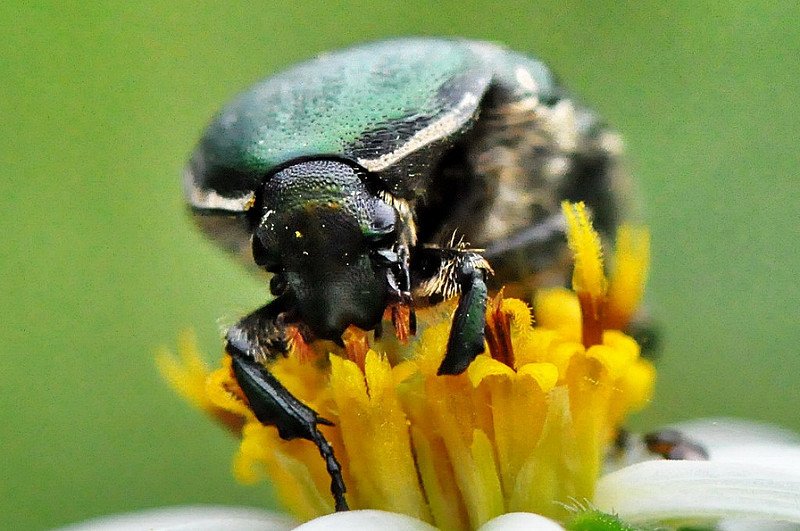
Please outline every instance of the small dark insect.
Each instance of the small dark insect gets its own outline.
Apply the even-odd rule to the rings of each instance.
[[[708,451],[701,445],[677,430],[671,429],[664,429],[641,435],[632,434],[624,428],[619,428],[614,441],[612,457],[624,463],[636,462],[640,460],[652,458],[653,454],[669,460],[709,460]]]
[[[230,103],[208,126],[185,171],[185,195],[199,226],[221,245],[271,274],[272,301],[242,319],[228,331],[226,346],[238,381],[259,421],[276,426],[283,439],[304,438],[314,442],[327,463],[337,510],[347,509],[339,463],[317,426],[329,422],[291,395],[269,371],[269,361],[287,352],[291,330],[307,342],[325,338],[341,344],[341,335],[350,325],[379,333],[385,311],[409,316],[408,329],[415,331],[414,309],[458,297],[447,351],[438,374],[461,374],[484,346],[484,316],[488,291],[504,286],[507,294],[529,298],[536,286],[565,283],[571,269],[559,207],[562,200],[585,201],[592,211],[595,225],[606,236],[612,233],[630,195],[618,165],[620,138],[566,92],[542,62],[486,42],[433,39],[401,39],[369,44],[318,57],[262,81]]]
[[[707,460],[709,456],[705,448],[699,444],[686,437],[680,432],[676,430],[663,430],[651,433],[644,436],[644,441],[647,448],[650,452],[660,455],[666,459],[675,460]]]

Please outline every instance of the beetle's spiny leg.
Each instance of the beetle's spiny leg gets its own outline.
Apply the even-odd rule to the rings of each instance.
[[[488,295],[488,289],[485,283],[487,271],[477,265],[485,262],[481,256],[474,253],[465,252],[464,259],[459,261],[457,268],[457,276],[461,294],[454,316],[445,356],[437,372],[439,374],[459,374],[463,372],[477,355],[484,351],[485,317],[486,306]]]
[[[415,295],[432,304],[461,295],[454,316],[444,360],[438,370],[438,374],[460,374],[484,348],[485,310],[488,294],[485,277],[493,271],[487,261],[477,252],[464,248],[451,248],[423,247],[418,249],[415,259]]]
[[[271,302],[241,319],[237,324],[229,328],[226,335],[227,346],[257,361],[266,362],[286,354],[290,346],[291,336],[286,324],[286,314],[290,311],[288,299],[284,297],[278,297]]]
[[[318,425],[333,425],[330,421],[320,416],[288,391],[258,358],[263,349],[270,349],[271,339],[261,335],[277,329],[279,337],[285,335],[285,324],[279,317],[289,310],[287,300],[280,297],[247,316],[229,330],[227,336],[226,349],[232,360],[233,373],[253,413],[262,424],[275,426],[281,438],[287,440],[301,438],[314,442],[325,462],[331,478],[331,492],[334,498],[336,510],[348,510],[344,495],[346,490],[340,466],[334,455],[332,447],[318,429]],[[273,359],[276,354],[269,350],[268,357]]]
[[[432,246],[426,246],[417,251],[416,275],[414,293],[416,297],[425,299],[434,304],[442,300],[448,300],[460,295],[465,276],[469,276],[473,271],[482,271],[484,276],[492,274],[493,270],[484,257],[473,249],[461,248],[447,248]]]

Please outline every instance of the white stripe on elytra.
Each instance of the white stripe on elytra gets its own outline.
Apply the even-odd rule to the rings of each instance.
[[[190,169],[186,168],[184,176],[184,180],[185,186],[189,187],[188,200],[192,206],[201,209],[208,209],[223,210],[233,212],[243,212],[249,210],[253,205],[255,201],[255,193],[251,191],[244,194],[238,197],[225,197],[210,189],[204,190],[197,187],[194,180],[194,176]]]
[[[373,159],[358,159],[358,163],[367,170],[371,172],[378,172],[394,164],[401,159],[427,145],[451,134],[469,118],[478,102],[478,97],[474,94],[469,92],[464,95],[459,103],[449,112],[413,135],[409,140],[394,151]]]

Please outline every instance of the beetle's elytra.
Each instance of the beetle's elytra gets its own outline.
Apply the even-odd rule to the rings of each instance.
[[[290,394],[269,372],[268,361],[287,350],[287,326],[294,326],[307,342],[323,338],[340,342],[343,331],[352,324],[369,331],[380,327],[386,307],[410,307],[419,306],[459,297],[448,346],[439,374],[460,374],[484,347],[484,312],[489,289],[505,286],[513,293],[526,296],[541,283],[563,282],[568,272],[559,206],[562,199],[586,201],[601,232],[611,233],[623,208],[622,177],[617,165],[618,137],[560,87],[544,63],[487,42],[435,39],[400,39],[359,46],[310,60],[260,82],[225,107],[209,125],[192,156],[184,174],[186,198],[200,227],[220,244],[272,275],[270,289],[275,298],[228,330],[226,345],[238,380],[257,418],[276,427],[283,438],[303,437],[316,443],[329,469],[337,510],[347,509],[339,465],[317,425],[326,421]]]

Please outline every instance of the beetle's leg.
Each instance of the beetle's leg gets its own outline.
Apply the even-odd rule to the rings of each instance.
[[[490,266],[480,254],[471,250],[459,248],[421,248],[415,255],[417,269],[414,276],[418,278],[415,294],[422,297],[433,303],[460,295],[459,300],[454,316],[445,356],[438,370],[439,375],[449,374],[461,374],[476,356],[484,350],[485,311],[488,294],[486,283],[486,275],[491,272]]]
[[[275,425],[281,438],[287,440],[302,438],[315,443],[324,461],[331,479],[331,490],[337,511],[349,510],[344,495],[346,490],[340,465],[334,455],[333,448],[318,429],[318,424],[331,425],[331,422],[321,417],[313,410],[298,400],[262,364],[289,350],[283,318],[289,308],[285,298],[280,297],[245,317],[230,329],[227,334],[226,349],[232,359],[233,372],[255,415],[264,425]]]
[[[488,289],[485,283],[486,270],[477,267],[474,263],[473,256],[465,255],[457,262],[455,275],[457,276],[461,294],[454,316],[445,356],[436,374],[459,374],[463,372],[477,355],[484,351],[484,336],[486,304],[488,295]],[[470,253],[482,261],[482,257],[474,253]]]

